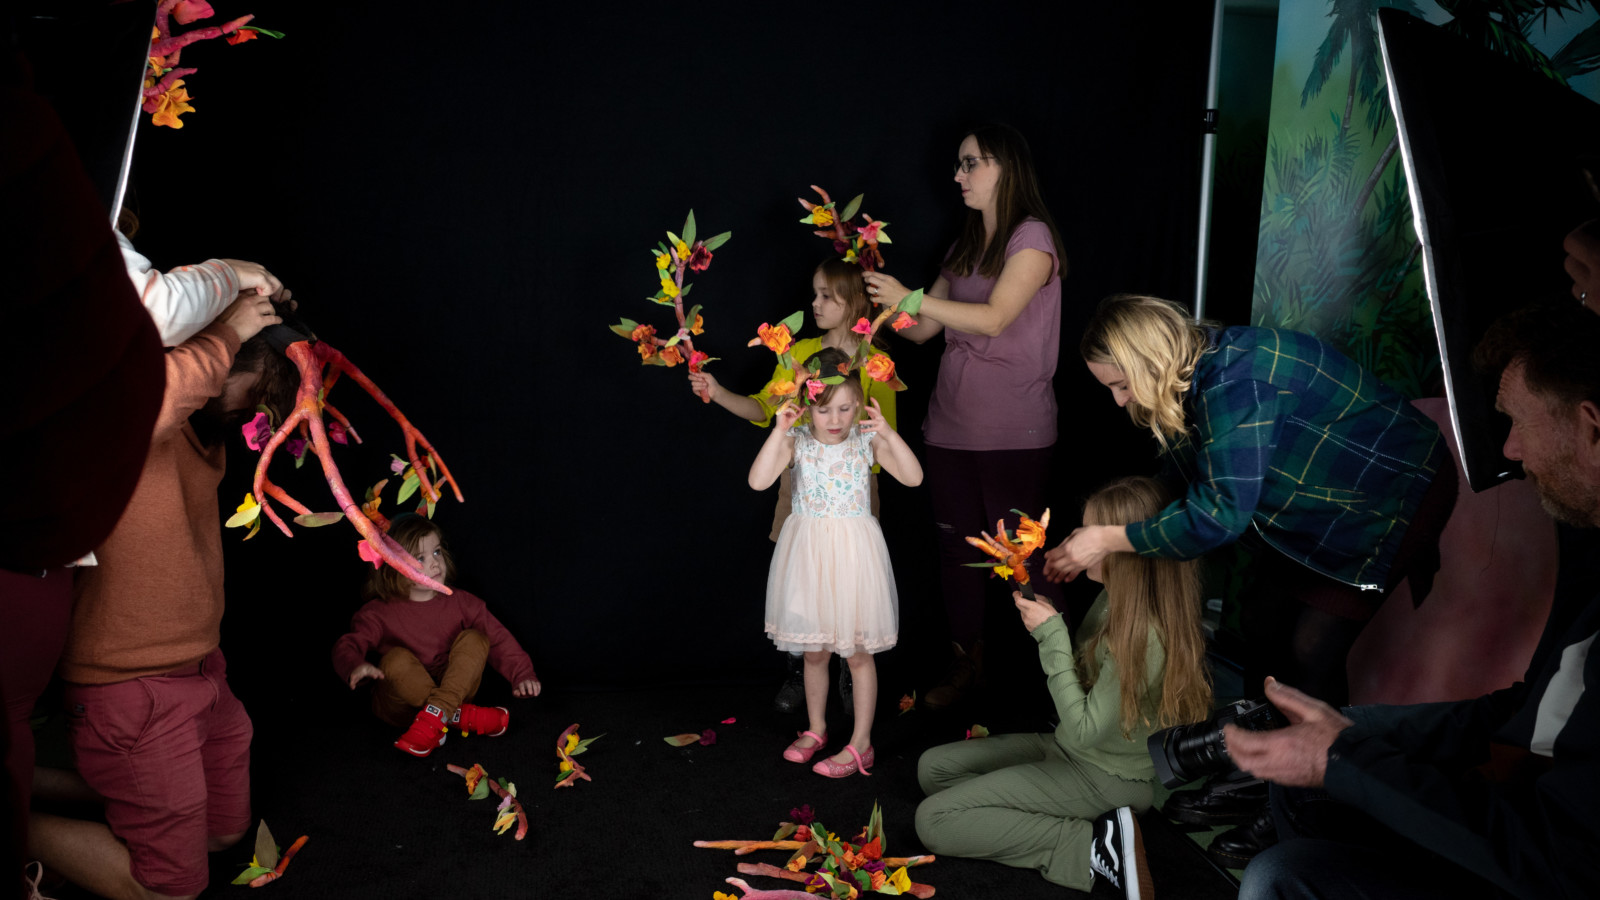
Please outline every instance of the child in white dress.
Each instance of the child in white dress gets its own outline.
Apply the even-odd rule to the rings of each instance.
[[[901,437],[885,421],[876,401],[866,407],[858,378],[846,377],[842,382],[827,386],[809,407],[809,424],[795,426],[804,411],[793,404],[778,411],[776,424],[751,467],[749,484],[764,491],[792,464],[792,512],[780,531],[769,574],[764,628],[779,649],[801,651],[805,654],[804,675],[809,728],[783,752],[786,759],[804,764],[825,744],[829,653],[837,653],[848,665],[854,682],[855,729],[845,749],[812,767],[817,773],[837,778],[859,771],[866,776],[874,760],[871,729],[878,689],[872,654],[894,647],[897,639],[897,596],[886,545],[870,506],[870,470],[875,463],[908,487],[921,483],[922,468]],[[833,373],[851,358],[835,348],[825,348],[816,355],[824,373]]]

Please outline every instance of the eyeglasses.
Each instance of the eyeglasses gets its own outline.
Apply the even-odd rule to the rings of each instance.
[[[977,157],[969,156],[961,159],[954,165],[954,172],[969,174],[978,167],[980,160],[991,160],[997,158],[993,156],[985,156]]]

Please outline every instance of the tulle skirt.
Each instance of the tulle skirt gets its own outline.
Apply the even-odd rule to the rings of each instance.
[[[770,566],[765,615],[765,630],[779,649],[792,652],[828,650],[846,658],[859,650],[874,654],[892,647],[898,639],[898,600],[889,556],[878,521],[870,516],[827,518],[791,514],[782,527]]]

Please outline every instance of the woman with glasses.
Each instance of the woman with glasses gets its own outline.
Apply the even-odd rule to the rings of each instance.
[[[1045,483],[1056,435],[1057,406],[1052,384],[1059,347],[1061,279],[1067,263],[1058,230],[1043,203],[1027,143],[1014,128],[987,124],[966,135],[958,150],[954,178],[968,211],[962,230],[944,258],[938,278],[926,292],[917,323],[898,333],[920,344],[942,331],[946,344],[924,425],[926,474],[939,531],[942,585],[957,663],[948,680],[925,695],[927,706],[950,706],[970,688],[980,673],[986,571],[963,566],[974,558],[963,537],[1007,515],[1015,507],[1036,515],[1044,508]],[[880,271],[865,274],[870,299],[891,306],[910,292],[902,283]]]

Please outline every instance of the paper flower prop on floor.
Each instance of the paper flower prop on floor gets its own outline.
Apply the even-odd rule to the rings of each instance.
[[[702,306],[696,305],[685,311],[684,301],[693,285],[684,283],[685,271],[703,272],[710,266],[714,252],[730,239],[731,231],[698,242],[695,216],[691,209],[680,236],[667,231],[668,244],[657,242],[657,249],[649,251],[654,263],[653,274],[659,285],[650,301],[660,305],[673,307],[677,323],[676,329],[665,337],[657,333],[654,326],[623,318],[609,329],[635,343],[642,364],[670,367],[686,362],[691,372],[700,372],[704,366],[715,359],[695,349],[692,337],[703,333]],[[702,401],[710,403],[709,393],[702,393]]]
[[[492,792],[501,799],[496,808],[496,817],[491,828],[498,834],[504,834],[513,824],[517,825],[515,840],[522,841],[528,832],[528,821],[524,810],[517,797],[516,785],[503,778],[491,779],[481,765],[475,764],[469,768],[452,765],[446,767],[449,772],[463,776],[470,799],[477,800],[486,798]]]
[[[766,876],[805,884],[804,892],[788,890],[758,891],[740,878],[725,879],[745,893],[742,900],[782,900],[809,895],[844,900],[871,892],[929,898],[936,892],[932,886],[912,882],[907,869],[935,862],[934,855],[900,858],[886,857],[886,844],[880,807],[875,802],[869,823],[852,842],[842,841],[814,819],[806,823],[783,822],[772,841],[694,841],[696,848],[733,849],[736,855],[745,855],[758,850],[779,849],[795,851],[786,865],[781,867],[768,864],[741,863],[736,867],[741,874]]]
[[[465,498],[437,450],[373,382],[339,352],[325,342],[308,339],[289,343],[284,353],[297,365],[301,376],[294,409],[266,440],[256,467],[252,490],[226,527],[250,527],[246,540],[257,532],[263,513],[288,537],[294,534],[269,503],[275,499],[297,513],[294,522],[309,527],[328,525],[346,517],[362,536],[357,548],[362,558],[378,565],[388,563],[412,581],[448,595],[451,589],[424,574],[413,556],[385,532],[387,520],[376,514],[385,480],[367,492],[363,504],[356,504],[332,458],[331,442],[362,441],[346,417],[326,401],[342,374],[354,380],[398,423],[404,435],[410,471],[427,501],[436,502],[440,497],[437,478],[450,485],[458,502]],[[293,453],[299,440],[297,462],[307,451],[316,454],[328,484],[342,512],[314,513],[268,479],[267,470],[276,452],[287,444]],[[261,439],[260,425],[254,420],[245,426],[246,441]],[[324,424],[324,414],[333,420]]]
[[[581,740],[577,732],[579,724],[575,723],[560,734],[556,744],[558,774],[555,788],[570,787],[579,779],[593,781],[582,766],[572,758],[586,751],[589,745],[604,735]]]
[[[1012,535],[1005,532],[1003,519],[996,523],[996,536],[981,531],[981,538],[965,537],[966,542],[992,556],[994,561],[964,564],[971,567],[990,567],[1001,577],[1011,577],[1018,585],[1025,598],[1032,600],[1035,596],[1025,563],[1033,552],[1044,545],[1050,514],[1048,508],[1039,520],[1034,520],[1019,510],[1013,509],[1020,519],[1017,529]]]
[[[280,851],[266,823],[263,819],[259,824],[254,849],[254,855],[249,866],[230,883],[235,885],[246,884],[253,888],[265,885],[283,876],[291,860],[308,841],[308,836],[300,836],[280,857]]]
[[[245,15],[216,26],[204,26],[178,34],[173,32],[170,19],[184,26],[215,15],[211,5],[203,0],[160,0],[157,6],[143,89],[142,111],[152,114],[153,125],[182,129],[181,114],[194,111],[183,79],[198,69],[179,65],[183,48],[198,41],[226,36],[228,45],[236,45],[263,35],[282,39],[282,33],[247,25],[255,16]]]

